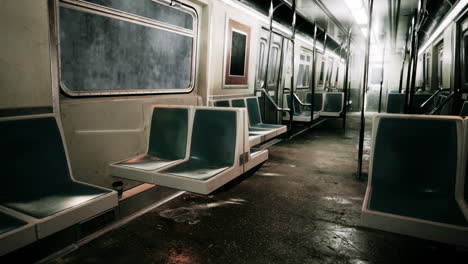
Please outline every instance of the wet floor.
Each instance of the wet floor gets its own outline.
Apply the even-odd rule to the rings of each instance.
[[[356,263],[468,263],[468,252],[462,249],[409,237],[359,227],[360,212],[367,182],[356,180],[358,130],[354,119],[344,134],[335,121],[327,122],[311,131],[271,147],[269,160],[260,167],[228,184],[210,196],[187,193],[108,233],[64,256],[57,259],[52,263]],[[370,143],[370,129],[366,133],[364,168],[367,172]]]

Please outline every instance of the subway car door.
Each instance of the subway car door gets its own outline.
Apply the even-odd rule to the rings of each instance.
[[[268,66],[266,66],[268,54],[268,46],[269,30],[262,29],[260,34],[258,63],[257,66],[257,82],[256,80],[257,89],[264,88],[269,95],[277,105],[280,105],[281,97],[279,89],[280,75],[283,51],[283,37],[276,34],[272,34],[272,40],[270,53],[269,57]],[[264,123],[278,123],[278,118],[279,116],[274,105],[269,101],[265,94],[261,93],[259,100]],[[268,74],[266,73],[267,67],[268,69]],[[267,79],[265,85],[265,78]]]

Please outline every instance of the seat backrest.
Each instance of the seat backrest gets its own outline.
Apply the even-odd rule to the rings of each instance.
[[[232,107],[246,108],[245,107],[245,103],[244,99],[234,99],[231,101]]]
[[[404,102],[405,94],[401,93],[389,93],[387,99],[387,113],[403,113],[404,111]]]
[[[262,123],[262,118],[261,118],[259,105],[256,97],[249,97],[251,98],[246,98],[247,108],[249,118],[249,122],[250,126],[255,126]]]
[[[214,101],[214,106],[219,107],[230,107],[229,102],[229,100],[217,100],[219,101]]]
[[[155,107],[153,111],[148,148],[148,154],[160,158],[171,160],[184,159],[186,155],[187,140],[188,132],[189,108],[175,108]]]
[[[417,196],[418,195],[428,194],[440,197],[454,197],[455,185],[459,163],[461,159],[460,154],[461,134],[463,130],[462,119],[458,118],[415,116],[402,115],[388,116],[377,116],[374,120],[373,143],[371,158],[371,185],[390,194],[404,193]]]
[[[298,103],[296,98],[292,97],[294,98],[293,103],[293,115],[300,114],[300,107],[299,103]],[[286,108],[290,108],[290,104],[291,96],[290,94],[286,94],[284,95],[285,105],[288,107]]]
[[[465,169],[465,173],[464,192],[464,198],[466,203],[468,203],[468,117],[464,119],[465,138],[465,151],[464,149],[466,163]]]
[[[465,101],[463,104],[459,115],[464,117],[468,116],[468,101]]]
[[[314,111],[320,111],[322,110],[323,102],[323,94],[321,93],[315,93],[314,96]],[[311,101],[312,93],[307,93],[306,96],[306,103],[309,104],[310,104],[312,100]]]
[[[227,110],[205,109],[196,109],[195,113],[192,136],[191,145],[190,158],[199,160],[206,163],[215,165],[230,166],[234,164],[236,149],[237,129],[238,123],[237,116],[237,112]]]
[[[13,120],[5,119],[0,121],[0,130],[1,152],[0,156],[1,164],[2,185],[0,193],[0,201],[24,199],[29,200],[53,190],[58,190],[63,186],[72,182],[66,154],[60,131],[57,123],[55,117],[48,115],[46,116],[35,116]]]
[[[324,93],[324,100],[323,111],[326,112],[342,112],[343,108],[343,103],[344,93],[334,93],[326,92],[328,93]]]

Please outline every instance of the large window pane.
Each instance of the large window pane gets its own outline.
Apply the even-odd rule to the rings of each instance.
[[[138,90],[150,90],[185,89],[190,88],[192,83],[193,37],[153,27],[130,22],[98,14],[94,14],[61,6],[60,11],[60,44],[61,80],[67,92],[82,94],[91,94],[125,90],[126,93],[138,92]]]

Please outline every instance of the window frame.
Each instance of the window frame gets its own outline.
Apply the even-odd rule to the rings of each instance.
[[[150,0],[182,11],[192,16],[193,22],[193,29],[191,30],[178,26],[159,21],[123,11],[103,6],[84,0],[49,0],[54,8],[53,14],[49,15],[52,40],[50,45],[53,46],[55,54],[51,54],[52,64],[57,63],[57,71],[56,76],[60,90],[67,95],[73,97],[87,97],[128,95],[171,94],[183,94],[190,93],[194,90],[196,81],[196,65],[198,57],[199,25],[199,19],[197,10],[193,7],[176,1],[172,6],[170,2],[163,0]],[[190,80],[188,87],[184,88],[176,88],[166,89],[162,88],[148,89],[132,89],[110,90],[96,90],[90,91],[86,90],[76,91],[68,89],[62,80],[61,66],[60,27],[60,9],[61,7],[106,17],[147,27],[153,28],[187,36],[192,38],[192,50]]]
[[[437,85],[439,88],[443,88],[443,58],[444,48],[444,44],[442,41],[436,46],[437,50]]]
[[[312,51],[309,50],[303,47],[301,47],[299,54],[298,67],[298,71],[296,84],[296,88],[299,89],[308,89],[310,88],[312,57]],[[299,76],[299,70],[301,65],[303,66],[302,76]],[[308,56],[309,57],[309,61],[307,61]],[[302,55],[303,59],[300,59]],[[298,78],[301,77],[301,79]]]

